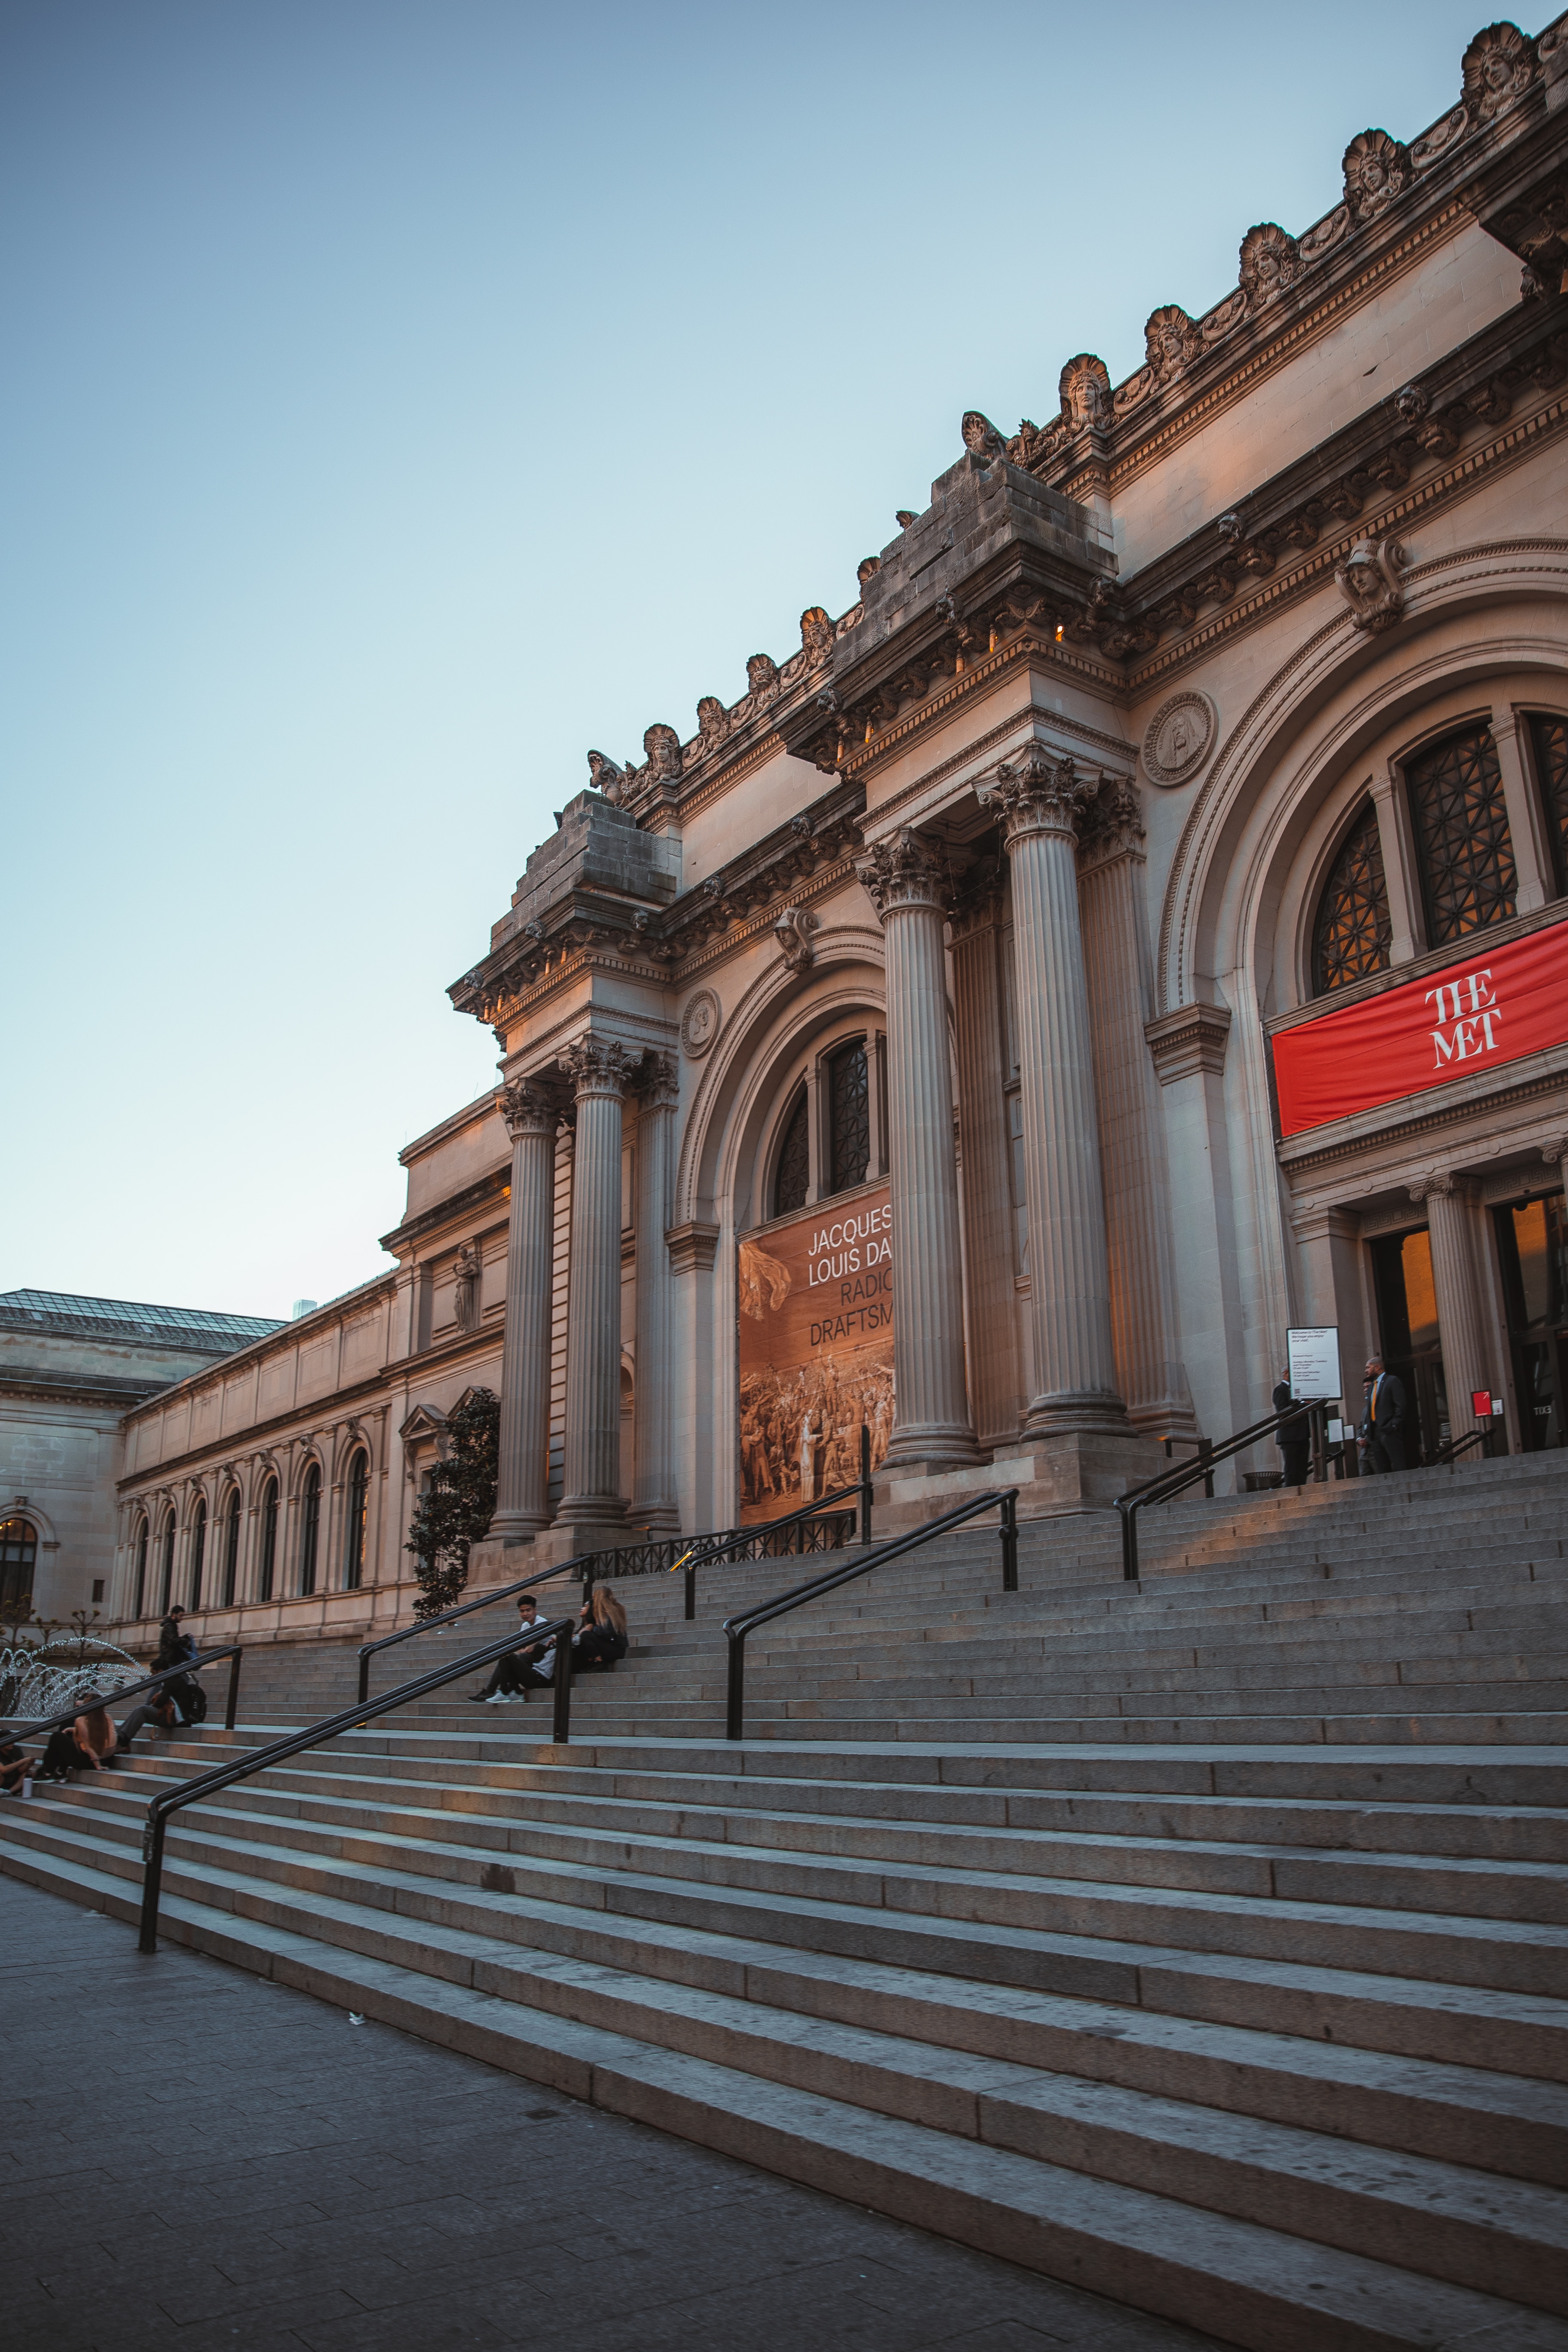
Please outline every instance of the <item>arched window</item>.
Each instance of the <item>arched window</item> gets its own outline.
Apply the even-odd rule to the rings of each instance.
[[[238,1487],[230,1491],[226,1515],[221,1606],[233,1607],[236,1599],[241,1521],[241,1500]]]
[[[1334,861],[1320,899],[1313,936],[1313,990],[1320,995],[1387,968],[1391,931],[1387,894],[1375,810],[1369,798],[1352,823]]]
[[[352,1457],[348,1481],[348,1507],[345,1535],[343,1583],[346,1590],[358,1590],[363,1582],[365,1556],[369,1478],[368,1454],[361,1448]]]
[[[1530,724],[1536,772],[1545,809],[1558,896],[1568,894],[1568,720],[1555,714],[1541,713],[1532,715]]]
[[[868,1072],[865,1041],[861,1038],[841,1047],[831,1055],[827,1067],[827,1092],[829,1120],[828,1191],[835,1194],[865,1182],[869,1163],[870,1142]]]
[[[201,1610],[203,1596],[203,1580],[207,1525],[207,1511],[205,1500],[199,1500],[196,1506],[192,1535],[189,1608],[194,1612]]]
[[[145,1614],[147,1579],[150,1542],[150,1523],[144,1516],[140,1522],[135,1540],[133,1601],[132,1616],[139,1620]]]
[[[1406,765],[1405,775],[1426,918],[1427,948],[1434,948],[1513,917],[1518,885],[1500,770],[1489,727],[1483,723],[1468,726],[1428,748]]]
[[[167,1516],[163,1532],[159,1607],[160,1615],[166,1615],[173,1602],[174,1565],[176,1537],[176,1524],[174,1515],[172,1509]]]
[[[300,1591],[302,1596],[313,1596],[316,1587],[321,1512],[321,1475],[320,1466],[312,1461],[308,1470],[303,1487],[303,1507],[300,1558]]]
[[[773,1214],[781,1216],[805,1205],[810,1181],[810,1148],[808,1091],[803,1087],[788,1120],[777,1164]]]
[[[276,1577],[279,1491],[277,1477],[268,1479],[262,1503],[261,1552],[258,1582],[258,1598],[264,1601],[272,1600]]]
[[[11,1622],[30,1616],[38,1538],[35,1525],[25,1517],[14,1516],[0,1522],[0,1616]]]

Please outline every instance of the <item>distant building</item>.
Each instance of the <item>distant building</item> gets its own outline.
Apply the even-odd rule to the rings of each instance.
[[[22,1288],[0,1295],[0,1624],[31,1614],[63,1620],[78,1606],[109,1614],[108,1597],[114,1554],[115,1488],[121,1469],[123,1414],[172,1383],[278,1328],[268,1319]]]

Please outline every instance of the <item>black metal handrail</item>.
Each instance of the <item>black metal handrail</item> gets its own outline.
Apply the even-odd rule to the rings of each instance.
[[[175,1811],[417,1698],[469,1672],[496,1662],[520,1646],[515,1628],[507,1635],[448,1665],[437,1668],[373,1700],[362,1703],[163,1791],[150,1801],[142,1837],[143,1883],[139,1949],[147,1953],[156,1951],[157,1922],[167,1821]],[[528,1631],[532,1643],[556,1639],[556,1656],[552,1675],[554,1704],[552,1738],[558,1745],[569,1744],[573,1654],[572,1634],[578,1629],[576,1617],[540,1622]]]
[[[574,1571],[586,1570],[600,1555],[578,1555],[556,1567],[486,1592],[440,1614],[413,1622],[408,1626],[361,1646],[358,1652],[357,1701],[367,1699],[370,1660],[378,1652],[433,1631],[468,1614]],[[514,1638],[514,1646],[527,1646],[521,1639]],[[589,1580],[584,1573],[584,1591]]]
[[[1307,1417],[1310,1430],[1315,1477],[1321,1481],[1326,1473],[1325,1430],[1327,1399],[1300,1400],[1212,1446],[1194,1462],[1177,1465],[1114,1499],[1121,1522],[1123,1580],[1137,1580],[1139,1574],[1136,1514],[1144,1507],[1163,1504],[1202,1479],[1212,1497],[1212,1472],[1217,1464],[1243,1451],[1286,1423]]]
[[[100,1702],[106,1709],[119,1706],[126,1699],[227,1658],[231,1660],[224,1728],[233,1730],[236,1723],[240,1664],[244,1653],[242,1645],[229,1645],[160,1671],[138,1682],[102,1696]],[[13,1717],[20,1739],[37,1739],[75,1719],[84,1712],[84,1703],[79,1700],[64,1712],[23,1727],[21,1720]]]
[[[833,1491],[790,1514],[747,1528],[725,1530],[696,1538],[683,1557],[670,1565],[685,1570],[684,1619],[695,1619],[696,1569],[742,1553],[752,1559],[789,1557],[808,1551],[841,1549],[858,1519],[858,1539],[863,1546],[871,1542],[872,1486],[869,1427],[860,1423],[860,1476],[855,1485]],[[805,1540],[805,1528],[821,1528],[822,1539]],[[834,1510],[854,1497],[855,1511]]]
[[[726,1739],[738,1740],[743,1737],[744,1641],[752,1630],[944,1534],[994,1507],[1003,1513],[999,1531],[1003,1555],[1003,1591],[1017,1591],[1016,1487],[985,1495],[877,1548],[866,1556],[724,1621],[723,1629],[728,1644]]]
[[[1451,1464],[1461,1454],[1472,1446],[1480,1447],[1484,1452],[1489,1433],[1478,1428],[1444,1441],[1433,1454],[1431,1467]]]

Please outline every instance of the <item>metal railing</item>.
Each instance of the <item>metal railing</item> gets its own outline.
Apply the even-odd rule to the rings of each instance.
[[[1443,1442],[1435,1451],[1430,1466],[1438,1466],[1450,1464],[1471,1446],[1479,1447],[1484,1454],[1487,1447],[1489,1432],[1477,1428]]]
[[[743,1738],[744,1677],[744,1642],[751,1631],[951,1531],[993,1507],[1001,1509],[999,1531],[1003,1558],[1002,1590],[1007,1593],[1017,1591],[1016,1487],[982,1496],[879,1547],[863,1557],[726,1620],[723,1628],[728,1645],[725,1738],[735,1741]]]
[[[497,1662],[520,1646],[516,1628],[506,1635],[449,1664],[430,1671],[371,1701],[363,1702],[165,1790],[151,1800],[142,1840],[143,1882],[139,1949],[149,1954],[157,1949],[157,1926],[167,1822],[178,1810],[434,1691],[459,1676]],[[578,1623],[575,1616],[541,1622],[528,1629],[531,1643],[555,1639],[552,1738],[558,1744],[569,1744],[573,1668],[572,1638]]]
[[[855,1485],[833,1491],[791,1514],[748,1528],[734,1528],[693,1538],[684,1556],[670,1564],[685,1570],[684,1619],[695,1619],[696,1570],[721,1559],[781,1558],[842,1549],[857,1532],[863,1547],[872,1541],[872,1482],[869,1428],[860,1424],[860,1477]],[[855,1507],[847,1511],[833,1507],[852,1500]]]
[[[138,1682],[104,1695],[100,1703],[107,1709],[118,1709],[123,1701],[183,1676],[187,1676],[226,1658],[231,1661],[224,1728],[232,1730],[236,1726],[240,1665],[244,1653],[242,1645],[229,1645],[157,1672]],[[24,1727],[21,1720],[16,1722],[17,1738],[26,1740],[39,1738],[74,1720],[87,1709],[80,1699],[65,1711]]]
[[[409,1626],[361,1646],[358,1651],[357,1701],[363,1703],[367,1698],[370,1661],[377,1653],[442,1627],[458,1619],[565,1575],[582,1570],[586,1593],[595,1562],[605,1555],[579,1555],[552,1569],[492,1590],[437,1615],[413,1622]],[[521,1636],[514,1633],[513,1647],[527,1646]]]
[[[1202,1480],[1210,1497],[1213,1494],[1212,1474],[1215,1465],[1243,1451],[1285,1423],[1308,1419],[1316,1480],[1326,1476],[1326,1418],[1328,1400],[1300,1400],[1210,1447],[1194,1462],[1177,1465],[1117,1498],[1114,1506],[1121,1519],[1123,1580],[1137,1580],[1139,1574],[1137,1513],[1145,1507],[1163,1504]]]

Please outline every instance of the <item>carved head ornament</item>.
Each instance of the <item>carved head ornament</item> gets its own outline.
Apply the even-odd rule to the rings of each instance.
[[[1171,304],[1156,310],[1146,321],[1146,363],[1161,387],[1178,380],[1202,352],[1202,336],[1196,324],[1182,306]]]
[[[1335,572],[1335,582],[1351,610],[1355,629],[1376,634],[1396,623],[1405,605],[1399,575],[1405,561],[1405,549],[1394,539],[1364,539],[1356,542]]]
[[[973,411],[964,413],[961,425],[961,434],[965,447],[973,456],[986,460],[1005,455],[1005,444],[998,430],[983,413]]]
[[[1358,225],[1372,221],[1400,197],[1412,183],[1413,166],[1409,149],[1381,129],[1370,129],[1352,141],[1343,156],[1345,202]]]
[[[1239,283],[1250,311],[1261,310],[1294,286],[1301,275],[1302,266],[1299,243],[1276,223],[1256,225],[1247,234],[1240,247]]]
[[[586,755],[590,772],[590,783],[592,788],[600,792],[606,800],[616,803],[620,800],[626,783],[626,773],[617,764],[597,751],[590,750]]]
[[[803,646],[809,665],[816,668],[831,656],[834,642],[834,626],[826,612],[823,607],[809,607],[800,615],[800,624]]]
[[[655,723],[645,731],[643,745],[650,776],[656,780],[677,780],[681,776],[682,765],[680,739],[674,729],[663,723]]]
[[[1462,97],[1472,123],[1488,124],[1514,105],[1528,90],[1539,72],[1536,46],[1512,24],[1503,20],[1479,32],[1465,51],[1462,62]]]
[[[724,705],[716,697],[705,696],[700,699],[697,708],[700,752],[705,755],[714,750],[724,741],[731,730],[729,714]]]
[[[780,675],[777,666],[767,654],[756,654],[749,657],[746,665],[750,695],[759,703],[769,700],[777,693]]]

